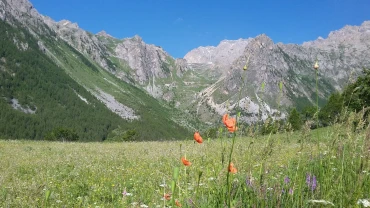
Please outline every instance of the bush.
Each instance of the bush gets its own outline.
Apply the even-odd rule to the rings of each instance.
[[[302,125],[302,120],[299,113],[298,112],[294,107],[290,112],[288,117],[288,121],[291,125],[294,131],[295,130],[300,130]]]
[[[77,133],[74,130],[66,128],[61,127],[57,127],[59,128],[56,128],[46,135],[44,139],[46,140],[53,141],[64,141],[62,142],[69,141],[77,141],[79,137]]]

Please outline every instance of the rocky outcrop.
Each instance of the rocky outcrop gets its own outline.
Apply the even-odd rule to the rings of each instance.
[[[156,78],[160,78],[167,77],[170,73],[174,66],[174,62],[173,58],[168,55],[163,49],[154,45],[146,44],[142,39],[142,38],[136,35],[132,38],[127,38],[117,45],[114,50],[116,57],[124,60],[135,73],[134,79],[141,84],[146,84],[147,82]]]
[[[114,72],[114,69],[109,67],[106,59],[109,55],[105,46],[100,42],[96,36],[80,28],[77,23],[73,23],[67,20],[62,20],[58,22],[47,20],[47,24],[58,34],[58,36],[67,42],[80,52],[88,56],[102,67],[110,72]]]

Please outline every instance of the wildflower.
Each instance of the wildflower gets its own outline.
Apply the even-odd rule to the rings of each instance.
[[[176,199],[175,204],[177,207],[182,207],[181,203],[177,200]]]
[[[228,171],[231,173],[237,173],[237,169],[235,168],[233,163],[230,163],[228,167]]]
[[[163,198],[166,200],[170,200],[171,199],[171,195],[167,193],[166,194],[165,193]]]
[[[317,185],[317,181],[316,176],[313,175],[312,177],[311,174],[307,174],[306,177],[306,183],[308,186],[313,191],[316,189]]]
[[[132,196],[132,193],[129,193],[126,191],[126,187],[122,193],[123,197],[128,196]]]
[[[194,133],[194,140],[200,144],[203,143],[203,140],[198,131]]]
[[[332,202],[324,200],[308,200],[308,203],[317,204],[330,205],[334,206],[334,204]]]
[[[359,199],[357,202],[357,204],[361,204],[365,207],[370,207],[370,203],[368,199]]]
[[[226,127],[228,128],[229,132],[235,132],[237,129],[236,124],[236,120],[235,118],[231,118],[227,117],[230,115],[226,114],[225,114],[222,119],[223,122]]]
[[[143,208],[147,208],[150,207],[145,204],[141,204],[140,207]]]
[[[316,189],[317,183],[316,176],[313,176],[312,184],[311,185],[311,189],[312,191]]]
[[[186,166],[190,166],[191,164],[192,163],[184,158],[186,157],[182,157],[181,159],[183,164]]]
[[[317,70],[319,68],[318,61],[316,61],[314,65],[314,69]]]
[[[290,182],[290,179],[287,175],[284,179],[284,183],[287,184]]]
[[[293,195],[293,188],[290,188],[289,190],[289,194],[292,195]]]

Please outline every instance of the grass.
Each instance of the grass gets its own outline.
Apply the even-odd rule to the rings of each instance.
[[[231,146],[231,138],[207,140],[202,144],[195,143],[191,138],[185,141],[161,142],[95,143],[70,143],[22,141],[0,141],[0,207],[146,207],[158,207],[169,206],[171,201],[163,200],[164,194],[168,193],[184,207],[224,207],[227,198],[231,196],[231,207],[302,207],[317,206],[321,204],[310,204],[310,200],[324,200],[333,204],[337,207],[356,207],[358,199],[370,199],[369,151],[370,145],[370,129],[357,133],[349,132],[342,125],[321,129],[317,132],[300,132],[281,134],[255,138],[247,137],[236,137],[232,161],[239,172],[230,175],[231,187],[230,195],[226,190],[226,183],[228,152]],[[174,183],[176,187],[174,193],[170,193],[173,172],[176,167],[180,167],[178,179]],[[184,155],[193,164],[186,168],[179,159]],[[320,133],[321,143],[319,152],[314,137]],[[313,190],[313,176],[316,176],[317,183]],[[311,182],[307,183],[307,175],[311,175]],[[122,194],[126,190],[125,196]]]

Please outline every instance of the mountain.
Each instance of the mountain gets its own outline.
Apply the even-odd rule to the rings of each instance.
[[[15,138],[42,139],[55,129],[62,127],[76,130],[82,140],[140,140],[177,139],[189,137],[194,130],[201,130],[220,124],[220,116],[227,112],[235,116],[238,105],[241,109],[242,122],[250,123],[266,119],[270,116],[274,118],[284,118],[288,109],[294,106],[299,109],[316,103],[316,75],[313,65],[317,59],[320,66],[318,73],[319,104],[323,105],[330,94],[341,89],[350,81],[358,76],[364,67],[370,68],[370,22],[366,21],[361,26],[346,26],[338,31],[334,31],[325,39],[320,37],[314,41],[297,44],[274,43],[267,35],[263,34],[253,38],[221,41],[218,46],[209,46],[193,49],[182,59],[174,59],[162,47],[145,43],[140,36],[121,39],[115,38],[104,31],[94,34],[79,28],[78,24],[65,20],[57,22],[49,17],[39,14],[28,0],[1,0],[0,5],[0,18],[2,37],[0,56],[0,107],[0,137]],[[249,64],[246,73],[242,70],[249,57]],[[246,84],[241,93],[238,93],[243,86],[242,78],[245,78]],[[284,86],[280,92],[280,82]]]
[[[330,93],[340,90],[352,79],[354,79],[361,73],[362,69],[370,67],[370,26],[370,21],[366,21],[360,26],[347,26],[337,31],[331,32],[326,39],[319,37],[316,41],[306,42],[302,45],[275,43],[267,36],[263,34],[251,39],[237,41],[243,50],[237,49],[238,53],[227,56],[221,54],[222,48],[237,48],[232,41],[222,41],[218,47],[201,47],[190,52],[184,56],[188,62],[200,64],[208,64],[211,56],[217,66],[225,77],[219,84],[212,89],[212,93],[204,94],[202,99],[208,101],[204,104],[220,114],[228,110],[227,106],[232,109],[237,106],[238,92],[242,86],[241,79],[243,68],[247,61],[247,57],[251,57],[246,77],[247,88],[242,94],[240,106],[244,106],[242,114],[242,119],[247,122],[252,122],[261,118],[264,119],[273,114],[279,109],[285,109],[290,106],[294,106],[300,109],[307,105],[314,105],[316,100],[315,72],[312,68],[316,59],[320,66],[318,73],[319,105],[324,104]],[[278,86],[281,81],[284,85],[283,92],[280,96]],[[222,64],[218,63],[223,60],[227,60]]]
[[[97,36],[78,28],[77,24],[73,24],[68,21],[55,22],[50,19],[39,14],[28,1],[1,1],[0,7],[2,39],[0,57],[0,98],[1,107],[0,114],[1,137],[10,138],[42,139],[54,130],[61,127],[75,130],[79,134],[80,140],[95,141],[126,138],[128,131],[135,132],[132,139],[143,140],[182,139],[191,135],[189,130],[197,125],[197,120],[193,118],[184,119],[186,114],[169,106],[166,102],[156,99],[140,87],[134,85],[135,79],[124,75],[131,72],[120,62],[109,51],[106,44]],[[111,61],[117,61],[117,65]]]

